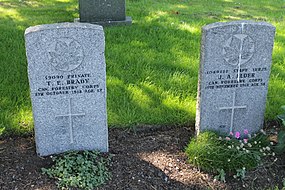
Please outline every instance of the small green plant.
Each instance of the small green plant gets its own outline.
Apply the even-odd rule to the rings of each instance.
[[[242,169],[237,169],[236,171],[236,175],[233,176],[236,178],[244,179],[246,175],[246,170],[244,166]]]
[[[195,138],[191,140],[186,149],[186,153],[188,157],[189,162],[204,170],[211,172],[217,173],[219,174],[215,178],[225,182],[224,176],[229,175],[233,175],[234,177],[243,179],[245,176],[247,171],[256,167],[261,163],[261,158],[270,155],[276,156],[272,149],[272,142],[269,142],[268,137],[262,129],[260,133],[252,135],[249,134],[248,130],[244,130],[244,135],[237,131],[235,134],[231,133],[228,136],[224,137],[219,136],[216,132],[208,131],[204,132],[200,134]],[[245,138],[241,138],[242,135]]]
[[[225,183],[226,181],[225,176],[226,178],[226,174],[224,170],[222,169],[217,169],[218,175],[217,174],[214,178],[217,180],[221,181]]]
[[[285,151],[285,106],[283,106],[280,108],[284,110],[284,113],[277,116],[281,121],[282,123],[281,128],[278,134],[278,142],[275,148],[275,151],[278,153],[284,153]]]
[[[96,151],[86,151],[80,152],[76,151],[72,151],[64,154],[61,156],[57,156],[52,158],[55,163],[50,169],[42,168],[42,172],[50,177],[58,180],[58,186],[63,189],[70,187],[75,187],[85,189],[93,189],[103,184],[111,178],[111,174],[107,168],[110,162],[110,157],[108,156],[100,155],[100,153]]]

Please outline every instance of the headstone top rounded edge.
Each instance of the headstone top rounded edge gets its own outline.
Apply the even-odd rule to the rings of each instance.
[[[71,23],[65,22],[65,23],[47,24],[39,25],[28,27],[25,31],[25,35],[29,34],[30,33],[37,32],[45,30],[50,30],[55,29],[66,28],[64,29],[71,28],[86,28],[90,29],[103,31],[103,27],[99,25],[92,24],[86,23]]]
[[[237,20],[239,21],[225,22],[217,22],[206,25],[202,27],[202,29],[207,31],[208,30],[214,29],[214,28],[227,26],[234,25],[242,24],[251,25],[251,24],[254,25],[259,25],[266,26],[273,29],[274,31],[276,27],[273,25],[267,22],[258,22],[250,20]]]

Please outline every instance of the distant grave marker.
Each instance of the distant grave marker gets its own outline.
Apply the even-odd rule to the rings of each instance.
[[[198,90],[198,97],[196,119],[196,128],[197,132],[207,130],[216,130],[227,134],[236,131],[240,132],[247,128],[250,132],[255,132],[262,128],[264,120],[264,116],[269,77],[270,73],[272,54],[272,50],[274,41],[275,27],[265,22],[241,21],[234,21],[236,22],[218,23],[211,24],[203,27],[200,68]]]
[[[127,17],[126,14],[126,4],[125,0],[79,0],[79,12],[80,16],[79,20],[80,22],[84,22],[106,26],[115,25],[129,25],[133,22],[132,21],[131,17]]]
[[[42,156],[64,152],[70,150],[97,150],[105,152],[108,151],[108,137],[106,107],[106,70],[104,53],[105,45],[104,33],[102,27],[97,25],[78,23],[62,23],[37,26],[28,28],[25,33],[26,48],[28,63],[28,70],[34,119],[35,129],[35,137],[37,149],[37,153]]]

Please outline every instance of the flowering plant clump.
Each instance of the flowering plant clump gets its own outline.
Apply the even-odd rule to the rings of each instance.
[[[245,172],[258,166],[261,162],[263,157],[270,156],[275,156],[275,154],[272,150],[273,143],[268,140],[268,136],[263,129],[259,133],[251,135],[247,129],[245,129],[241,132],[237,131],[236,132],[232,132],[228,135],[223,137],[218,135],[216,132],[209,131],[201,133],[195,138],[191,140],[186,149],[186,153],[188,157],[189,162],[195,165],[204,170],[216,173],[220,173],[219,171],[223,170],[226,174],[231,175],[235,177],[245,177]]]

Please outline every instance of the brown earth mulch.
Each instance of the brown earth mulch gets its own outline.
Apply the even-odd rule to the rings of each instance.
[[[224,183],[214,180],[214,175],[201,171],[187,163],[187,158],[184,152],[185,147],[194,133],[193,129],[188,127],[152,127],[144,126],[135,130],[117,129],[109,129],[109,140],[110,154],[113,156],[110,168],[112,172],[112,179],[105,185],[97,189],[116,190],[120,189],[125,190],[162,190],[167,189],[171,190],[196,189],[272,189],[277,186],[282,188],[282,181],[285,177],[285,155],[278,156],[276,161],[271,160],[266,164],[253,171],[247,173],[247,177],[243,180],[239,180],[232,178],[228,178],[226,183]],[[26,138],[7,138],[0,140],[0,190],[49,190],[58,189],[55,180],[49,178],[41,173],[41,168],[51,166],[52,162],[50,157],[37,157],[35,150],[35,146],[33,137]]]

